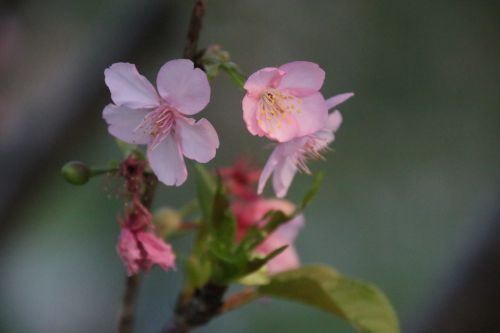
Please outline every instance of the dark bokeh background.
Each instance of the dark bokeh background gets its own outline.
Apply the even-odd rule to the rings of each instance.
[[[480,247],[482,236],[494,219],[500,193],[500,120],[499,67],[500,7],[496,1],[375,1],[364,0],[302,1],[209,1],[201,44],[220,43],[246,73],[295,60],[317,61],[328,72],[323,91],[326,96],[353,90],[357,96],[341,107],[345,120],[327,162],[314,163],[313,168],[326,170],[326,181],[313,205],[307,210],[308,225],[296,243],[304,263],[325,262],[350,275],[376,283],[389,295],[407,331],[424,324],[439,302],[439,295],[452,286],[473,249]],[[151,80],[162,63],[181,54],[192,1],[139,1],[129,0],[45,1],[25,0],[0,3],[0,229],[0,331],[26,333],[113,332],[123,285],[124,270],[114,250],[118,229],[115,219],[121,203],[114,196],[114,182],[96,179],[78,189],[63,182],[58,170],[66,160],[81,159],[97,166],[120,156],[101,118],[101,110],[110,99],[103,80],[103,69],[116,61],[134,62]],[[200,332],[354,332],[346,324],[326,314],[304,306],[280,301],[253,304],[214,321]],[[262,148],[266,142],[249,135],[243,124],[240,103],[242,94],[222,75],[213,83],[211,104],[200,116],[210,119],[220,134],[221,147],[211,167],[227,165],[243,154],[249,154],[257,163],[264,163],[269,151]],[[155,268],[144,280],[139,300],[137,332],[156,332],[169,317],[181,279],[179,272],[166,274]],[[161,188],[155,206],[180,206],[194,195],[192,176],[183,188]],[[299,198],[311,178],[298,176],[291,191],[291,198]],[[174,243],[181,251],[187,247],[182,240]]]

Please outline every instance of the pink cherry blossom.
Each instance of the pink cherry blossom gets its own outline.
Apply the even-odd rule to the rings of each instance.
[[[256,248],[256,252],[263,255],[266,255],[282,246],[289,245],[286,249],[267,264],[267,269],[270,274],[275,274],[282,271],[298,267],[300,264],[300,260],[293,244],[299,232],[304,224],[304,219],[303,215],[298,215],[278,228],[270,235]],[[237,222],[238,239],[242,238],[251,226],[263,227],[267,222],[263,218],[265,214],[272,210],[279,210],[287,214],[292,214],[296,207],[289,201],[278,199],[268,199],[258,198],[254,200],[245,202],[237,202],[233,203],[233,209]]]
[[[170,61],[162,66],[157,76],[157,91],[148,80],[137,71],[135,65],[127,63],[115,63],[105,71],[105,81],[110,90],[113,103],[106,106],[103,111],[103,116],[108,124],[108,131],[114,136],[123,141],[133,144],[148,144],[147,155],[150,166],[160,180],[167,185],[181,186],[187,178],[187,171],[184,156],[204,164],[214,158],[219,142],[217,134],[210,122],[205,119],[195,120],[188,117],[197,113],[206,107],[210,98],[210,88],[205,72],[195,67],[190,60],[180,59]]]
[[[144,231],[134,232],[127,228],[123,228],[120,234],[117,249],[127,269],[128,275],[130,276],[138,273],[140,269],[147,271],[155,264],[157,264],[165,270],[168,270],[175,267],[175,256],[170,245],[165,243],[162,239],[155,235],[150,231]]]
[[[285,197],[297,171],[301,170],[306,173],[311,173],[306,163],[311,159],[322,159],[323,152],[327,150],[329,145],[335,138],[334,134],[338,129],[342,122],[342,117],[339,111],[335,111],[329,115],[322,128],[312,133],[277,145],[270,156],[260,176],[258,188],[258,194],[262,193],[265,185],[272,173],[273,175],[273,186],[276,196],[280,198]],[[344,93],[333,97],[327,100],[326,104],[329,109],[333,108],[342,103],[354,95],[351,93]]]
[[[126,209],[125,215],[120,220],[121,231],[117,247],[117,250],[127,268],[129,276],[137,273],[141,269],[148,271],[155,263],[165,270],[175,267],[175,256],[170,245],[165,243],[162,239],[155,235],[153,231],[152,220],[152,216],[148,209],[143,205],[138,198],[134,198],[131,203]]]
[[[279,68],[269,67],[261,69],[250,76],[244,86],[246,93],[242,102],[244,120],[248,129],[253,135],[264,136],[280,142],[284,142],[313,133],[322,128],[328,116],[328,112],[324,97],[319,91],[322,86],[326,73],[315,63],[304,61],[296,61],[280,66]]]

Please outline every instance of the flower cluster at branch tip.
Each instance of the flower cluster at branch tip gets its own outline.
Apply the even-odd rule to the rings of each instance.
[[[170,245],[164,242],[164,240],[156,235],[152,222],[152,216],[148,209],[141,202],[146,181],[144,176],[145,162],[130,156],[121,163],[120,174],[125,180],[125,187],[127,195],[131,197],[130,202],[125,208],[124,215],[119,219],[121,230],[117,246],[117,250],[125,265],[129,276],[133,275],[138,273],[140,269],[147,271],[156,263],[166,271],[175,267],[175,255]]]
[[[249,77],[244,86],[246,93],[242,103],[244,120],[249,131],[252,135],[265,136],[279,142],[267,162],[259,179],[258,194],[262,192],[269,177],[273,174],[273,187],[277,196],[281,198],[285,196],[297,171],[301,170],[310,174],[307,161],[311,159],[321,159],[323,153],[334,139],[334,135],[343,120],[339,111],[328,114],[328,110],[333,108],[352,97],[353,93],[346,93],[338,95],[326,100],[319,91],[323,84],[325,73],[317,64],[304,61],[296,61],[284,65],[278,68],[269,67],[259,70]]]
[[[127,269],[128,275],[133,275],[138,273],[140,269],[148,271],[155,263],[165,270],[168,270],[175,267],[175,256],[170,245],[166,243],[159,237],[155,235],[151,222],[152,217],[149,211],[141,204],[139,200],[134,200],[131,207],[127,210],[121,221],[121,231],[118,242],[117,249]]]
[[[261,171],[249,168],[245,161],[240,160],[233,167],[225,168],[219,171],[222,176],[227,187],[234,196],[231,207],[237,223],[237,239],[241,240],[251,227],[264,227],[269,220],[264,219],[265,215],[271,211],[281,211],[289,216],[294,212],[295,207],[291,202],[281,199],[270,199],[264,198],[258,195],[255,190],[255,184]],[[262,242],[255,250],[257,254],[263,255],[267,255],[282,246],[289,245],[284,251],[267,263],[266,267],[268,274],[273,274],[298,267],[300,263],[299,257],[293,244],[299,232],[305,223],[304,216],[300,214],[284,224],[277,229]]]
[[[127,143],[148,145],[147,156],[151,168],[163,184],[179,186],[184,183],[187,177],[187,171],[183,156],[204,164],[214,158],[219,144],[218,135],[210,122],[203,118],[197,121],[188,117],[197,113],[206,107],[210,98],[210,87],[205,72],[195,67],[190,60],[179,59],[170,61],[162,66],[157,76],[157,91],[146,78],[139,73],[133,64],[125,63],[116,63],[105,70],[105,81],[110,90],[112,99],[114,104],[107,105],[103,111],[103,116],[107,123],[110,134]]]

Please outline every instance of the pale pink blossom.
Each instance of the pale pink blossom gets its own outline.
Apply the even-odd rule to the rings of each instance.
[[[300,214],[279,227],[270,235],[256,248],[256,252],[262,255],[266,255],[287,244],[288,246],[284,251],[267,263],[267,271],[272,274],[298,267],[300,264],[300,260],[293,244],[299,232],[302,228],[304,224],[304,216]],[[294,212],[295,207],[291,202],[280,199],[266,199],[259,198],[246,202],[235,202],[232,207],[237,221],[237,229],[238,239],[241,239],[252,226],[262,227],[268,222],[263,218],[269,211],[278,210],[290,215]]]
[[[105,81],[110,90],[112,99],[114,104],[109,104],[103,111],[103,116],[108,124],[108,129],[111,134],[121,140],[133,144],[148,144],[147,155],[150,166],[160,180],[167,185],[179,186],[187,179],[187,171],[183,156],[204,164],[214,158],[219,142],[217,134],[210,122],[205,119],[195,120],[188,117],[201,111],[208,104],[210,97],[210,88],[205,72],[195,67],[190,60],[180,59],[170,61],[162,66],[157,76],[157,89],[143,76],[137,70],[135,65],[127,63],[115,63],[105,71]]]
[[[335,137],[334,133],[338,130],[342,122],[342,117],[339,111],[335,111],[328,116],[327,120],[323,123],[322,128],[312,133],[277,145],[270,156],[260,176],[258,188],[258,194],[262,193],[265,185],[272,173],[273,175],[272,184],[277,197],[281,198],[285,196],[297,171],[301,170],[306,173],[311,173],[306,163],[311,159],[323,159],[323,153],[327,150],[330,143],[334,141]],[[333,97],[327,100],[326,104],[329,109],[333,108],[342,103],[354,95],[351,93],[344,93]]]
[[[322,127],[328,116],[328,112],[324,97],[319,91],[323,84],[325,73],[317,64],[305,61],[295,61],[278,67],[266,67],[256,72],[249,77],[244,86],[247,93],[244,97],[242,103],[244,120],[248,129],[253,135],[264,136],[280,142],[284,142],[313,133]]]
[[[170,245],[166,243],[160,238],[152,233],[152,231],[145,230],[145,231],[134,232],[127,228],[123,228],[120,234],[117,249],[127,269],[128,275],[130,276],[138,273],[140,269],[148,271],[155,263],[165,270],[168,270],[175,267],[175,256]]]

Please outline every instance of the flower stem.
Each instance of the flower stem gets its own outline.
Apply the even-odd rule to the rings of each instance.
[[[117,332],[120,333],[129,333],[133,332],[133,328],[135,308],[135,302],[138,291],[140,281],[139,279],[139,275],[134,275],[126,278],[126,286],[122,301],[120,317]]]

